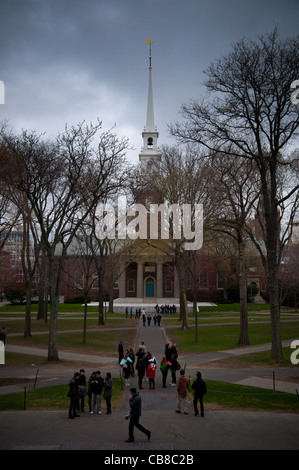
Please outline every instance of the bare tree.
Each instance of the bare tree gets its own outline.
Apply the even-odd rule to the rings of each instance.
[[[286,154],[295,138],[299,125],[299,109],[290,100],[292,82],[299,77],[299,38],[279,40],[277,28],[273,32],[255,41],[242,40],[234,45],[231,53],[212,63],[206,72],[208,77],[206,84],[209,98],[201,102],[194,100],[182,107],[184,122],[171,125],[171,132],[182,142],[196,142],[213,152],[220,152],[240,158],[254,161],[259,171],[260,185],[265,230],[266,260],[266,270],[268,279],[271,315],[272,348],[270,357],[277,362],[283,358],[281,337],[278,280],[279,263],[278,247],[280,222],[279,215],[279,207],[298,191],[299,186],[296,182],[293,187],[281,197],[278,193],[278,176],[280,167],[298,168],[298,161],[296,155],[290,157]]]
[[[99,121],[96,125],[81,123],[76,127],[66,128],[64,134],[58,136],[56,143],[52,144],[42,142],[41,138],[32,133],[23,132],[21,136],[2,135],[2,141],[8,152],[14,169],[12,182],[17,189],[25,194],[38,223],[42,242],[48,258],[51,313],[49,334],[48,353],[48,361],[58,361],[57,322],[58,304],[63,266],[68,250],[76,233],[94,207],[111,192],[116,192],[118,185],[117,175],[121,174],[124,156],[124,152],[127,147],[127,140],[119,140],[111,131],[103,132],[99,135],[101,125]]]
[[[211,157],[210,162],[215,180],[214,189],[215,193],[213,197],[217,196],[220,203],[216,210],[212,214],[211,219],[210,230],[224,233],[232,237],[236,240],[238,248],[239,270],[240,308],[240,333],[238,344],[243,345],[248,345],[249,341],[247,303],[247,285],[245,259],[245,251],[248,244],[249,238],[246,230],[248,221],[254,210],[255,204],[260,198],[258,179],[255,163],[251,160],[239,160],[234,157],[220,154],[216,154]]]

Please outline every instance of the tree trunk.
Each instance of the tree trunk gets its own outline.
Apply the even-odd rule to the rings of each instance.
[[[276,250],[274,255],[268,257],[268,272],[269,298],[270,306],[271,322],[272,344],[271,355],[271,359],[276,362],[283,360],[282,340],[281,336],[280,313],[279,297],[278,278],[278,271],[276,257]]]
[[[25,338],[33,336],[31,334],[31,308],[32,288],[32,283],[30,282],[26,282],[26,306],[25,317],[24,336]]]
[[[84,297],[84,313],[83,330],[83,343],[87,342],[86,341],[86,334],[87,316],[87,309],[88,297],[86,294]]]
[[[98,278],[99,286],[98,291],[99,295],[99,299],[98,314],[99,312],[98,321],[98,325],[104,325],[104,311],[103,304],[104,300],[103,285],[103,270],[101,269],[99,270],[98,271]]]
[[[114,291],[114,282],[112,282],[111,284],[110,282],[110,286],[109,291],[110,289],[109,296],[109,312],[113,312],[114,304],[114,297],[113,299]]]
[[[238,242],[239,254],[239,278],[240,300],[240,334],[239,339],[237,344],[242,346],[249,345],[248,319],[247,302],[247,284],[244,254],[245,256],[245,244],[242,238],[241,234]]]
[[[49,262],[49,272],[50,294],[50,320],[49,331],[48,354],[48,361],[59,361],[58,349],[57,330],[57,325],[59,292],[57,288],[56,273],[54,258],[54,255]]]
[[[180,266],[181,262],[177,262],[176,265],[178,276],[179,283],[180,299],[180,319],[182,322],[182,329],[186,329],[188,328],[187,301],[186,293],[185,272],[185,267]]]

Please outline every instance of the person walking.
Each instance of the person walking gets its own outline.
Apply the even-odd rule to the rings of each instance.
[[[177,406],[175,411],[180,414],[183,409],[184,413],[184,414],[188,414],[187,407],[187,397],[188,383],[188,379],[185,375],[185,373],[184,369],[180,369],[180,375],[177,382]]]
[[[94,378],[91,383],[92,396],[91,397],[91,410],[90,414],[93,415],[95,411],[96,406],[97,408],[97,414],[102,414],[101,411],[101,395],[103,388],[104,384],[104,380],[101,376],[101,372],[97,370]]]
[[[160,364],[160,368],[162,375],[162,384],[163,388],[166,388],[166,383],[168,371],[170,367],[170,362],[166,361],[166,356],[163,356],[161,361]]]
[[[199,414],[197,405],[198,399],[200,403],[200,406],[201,416],[204,417],[204,410],[203,397],[207,390],[206,384],[204,380],[203,381],[201,372],[197,372],[196,377],[197,377],[195,381],[194,381],[192,385],[192,389],[194,390],[194,401],[193,399],[194,413],[196,417]]]
[[[111,403],[112,395],[113,383],[110,372],[107,372],[104,381],[104,390],[103,397],[106,401],[106,408],[107,406],[106,414],[111,414]]]
[[[129,438],[124,442],[134,442],[134,427],[135,427],[145,434],[146,434],[149,440],[151,436],[151,432],[142,426],[139,421],[141,414],[141,397],[135,388],[131,388],[130,391],[131,393],[129,401],[130,409],[130,414],[126,415],[126,419],[130,419],[129,426]]]
[[[69,390],[67,395],[70,399],[69,412],[69,418],[71,419],[75,419],[73,418],[81,416],[77,414],[78,400],[78,381],[80,373],[76,372],[71,380],[70,379],[69,386]]]

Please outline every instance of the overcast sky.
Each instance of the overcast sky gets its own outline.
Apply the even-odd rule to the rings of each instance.
[[[253,38],[272,31],[277,24],[281,37],[295,37],[299,32],[299,0],[74,0],[0,0],[0,79],[5,85],[5,104],[0,104],[0,121],[7,117],[16,132],[25,129],[43,132],[51,138],[64,131],[65,123],[72,125],[85,120],[89,123],[101,119],[104,131],[116,124],[115,132],[121,137],[127,136],[135,150],[128,153],[128,158],[136,163],[142,144],[141,133],[145,124],[148,80],[148,45],[144,40],[152,38],[152,64],[155,123],[160,133],[159,145],[175,143],[168,133],[167,125],[179,119],[180,106],[190,99],[203,96],[204,71],[212,61],[229,52],[233,43],[245,37]]]

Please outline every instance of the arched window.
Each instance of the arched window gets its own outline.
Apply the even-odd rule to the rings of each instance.
[[[166,279],[165,284],[165,291],[168,292],[172,292],[172,283],[171,279],[167,278],[169,279]]]
[[[135,292],[135,283],[133,279],[129,279],[128,282],[128,292]]]
[[[148,147],[152,147],[153,145],[153,138],[152,137],[148,137],[147,143]]]

